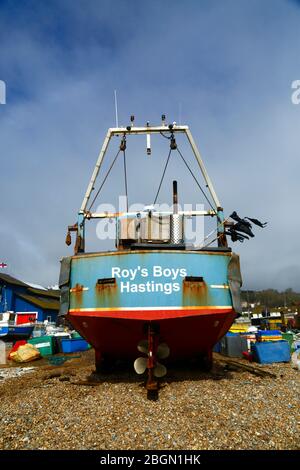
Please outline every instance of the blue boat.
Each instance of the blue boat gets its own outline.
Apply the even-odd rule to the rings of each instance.
[[[18,324],[19,314],[12,312],[8,311],[0,314],[0,339],[5,340],[11,340],[15,341],[21,339],[28,339],[31,335],[35,326],[34,322]],[[26,316],[28,315],[26,312]]]
[[[68,227],[66,243],[71,245],[71,231],[76,233],[74,255],[62,259],[60,276],[61,300],[60,317],[65,317],[95,349],[96,370],[101,373],[104,366],[117,359],[135,359],[134,368],[138,374],[148,373],[147,390],[157,390],[159,377],[166,375],[166,363],[178,359],[198,358],[201,365],[208,370],[212,364],[212,348],[229,329],[237,315],[241,312],[240,289],[242,282],[238,255],[233,253],[227,242],[227,232],[231,224],[224,217],[222,208],[188,126],[166,125],[163,115],[162,125],[158,126],[135,127],[133,117],[129,126],[109,129],[105,139],[90,182],[78,214],[77,224]],[[91,208],[119,154],[123,156],[126,198],[127,193],[126,158],[127,136],[147,135],[147,155],[151,153],[151,136],[162,136],[168,139],[169,146],[167,159],[154,203],[140,211],[93,212]],[[169,211],[162,211],[156,204],[161,186],[172,152],[178,154],[202,191],[200,202],[209,202],[206,210],[179,210],[177,182],[173,180],[173,204]],[[116,250],[87,253],[85,245],[85,230],[87,222],[94,219],[107,219],[116,222]],[[198,244],[189,243],[186,229],[188,218],[215,218],[216,228]],[[92,195],[98,174],[109,144],[112,138],[120,138],[119,149],[99,190],[92,201]],[[178,147],[176,139],[179,134],[187,138],[205,182],[206,195]]]

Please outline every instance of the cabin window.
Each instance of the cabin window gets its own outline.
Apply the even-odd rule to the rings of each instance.
[[[9,321],[10,321],[14,322],[15,320],[15,314],[10,313],[9,316]]]
[[[0,321],[3,321],[3,314],[0,314]]]
[[[47,321],[49,322],[53,321],[52,320],[51,316],[47,316]]]

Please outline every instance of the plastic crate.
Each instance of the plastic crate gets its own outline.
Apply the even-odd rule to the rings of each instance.
[[[219,340],[219,342],[215,344],[213,348],[213,352],[220,353],[221,353],[221,343]]]
[[[248,350],[248,346],[246,338],[238,334],[228,334],[227,332],[226,336],[223,337],[220,342],[221,346],[221,354],[225,355],[229,357],[243,357],[242,352]]]
[[[270,326],[270,330],[276,330],[281,327],[282,323],[278,322],[273,324],[271,322]]]
[[[53,337],[51,336],[43,336],[39,337],[33,338],[27,341],[29,343],[35,346],[39,351],[42,357],[50,355],[54,354],[53,353]]]
[[[72,332],[71,337],[74,339],[83,339],[81,335],[76,331],[74,332]]]
[[[258,341],[266,342],[275,341],[281,341],[283,339],[282,336],[277,336],[273,335],[275,336],[262,336],[257,338]]]
[[[54,353],[59,353],[63,352],[62,349],[62,343],[61,345],[62,340],[66,339],[70,339],[70,335],[67,333],[63,335],[54,335],[53,339],[54,343]]]
[[[280,330],[276,329],[277,330],[273,329],[275,330],[260,330],[256,333],[258,337],[259,336],[281,336],[282,334],[282,332]]]
[[[74,331],[71,335],[72,339],[81,339],[85,340],[84,339],[79,333],[75,331],[75,333]],[[88,346],[87,349],[91,349],[92,347],[88,342]]]
[[[288,342],[284,340],[280,341],[268,342],[257,342],[252,345],[252,350],[254,357],[255,361],[262,364],[269,364],[277,362],[290,362],[290,347]]]
[[[282,339],[288,341],[289,345],[290,345],[290,349],[292,349],[292,345],[294,340],[294,334],[292,333],[283,333],[282,335]]]
[[[62,352],[65,353],[71,353],[80,351],[84,351],[88,349],[89,349],[89,345],[86,340],[78,338],[74,339],[63,339],[61,342],[62,348]]]

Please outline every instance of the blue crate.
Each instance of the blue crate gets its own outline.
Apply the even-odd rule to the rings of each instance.
[[[279,341],[257,342],[252,345],[252,351],[254,356],[254,360],[259,363],[264,364],[269,364],[277,362],[290,362],[290,349],[288,341],[284,340]]]
[[[279,330],[259,330],[256,334],[259,336],[281,336],[282,334],[283,333]]]
[[[220,341],[214,345],[213,350],[213,351],[217,353],[221,353],[221,343]]]
[[[65,339],[61,340],[62,352],[65,353],[70,353],[87,350],[89,347],[89,345],[87,341],[83,339],[77,338],[75,339]]]

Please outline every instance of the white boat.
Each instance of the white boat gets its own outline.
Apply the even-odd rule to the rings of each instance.
[[[20,312],[16,313],[12,311],[7,311],[0,314],[0,338],[5,340],[9,340],[26,339],[30,337],[34,328],[36,320],[37,314],[36,312]]]

